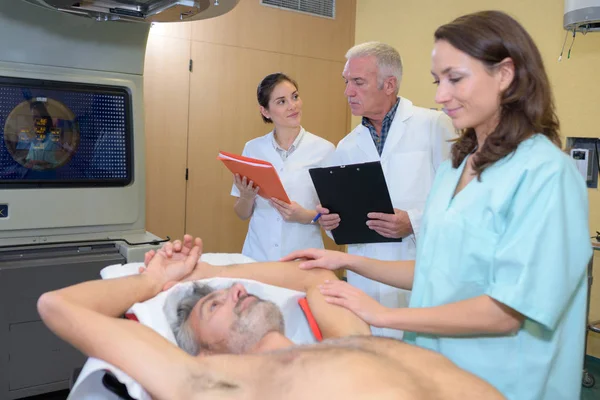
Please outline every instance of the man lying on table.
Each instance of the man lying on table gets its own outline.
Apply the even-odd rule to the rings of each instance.
[[[118,367],[137,381],[156,399],[236,399],[240,398],[275,399],[335,398],[358,399],[501,399],[501,395],[487,383],[457,367],[441,355],[390,339],[361,336],[327,340],[316,345],[296,346],[283,335],[281,313],[273,304],[249,295],[239,283],[227,289],[213,291],[192,304],[181,329],[188,329],[197,346],[199,356],[191,356],[146,326],[120,318],[134,303],[145,301],[180,281],[208,277],[209,271],[218,272],[230,277],[258,278],[270,268],[266,283],[306,290],[313,313],[325,337],[368,334],[368,327],[354,315],[316,298],[316,284],[335,277],[326,271],[299,271],[296,263],[257,263],[220,268],[198,263],[202,248],[201,239],[186,237],[183,243],[177,242],[147,256],[148,265],[143,274],[128,277],[87,282],[44,294],[38,300],[38,309],[46,325],[59,336],[89,356],[101,359]]]

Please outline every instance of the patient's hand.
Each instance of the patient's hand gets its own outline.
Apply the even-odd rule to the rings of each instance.
[[[159,284],[162,290],[166,290],[186,277],[193,271],[198,262],[202,249],[202,242],[198,237],[194,241],[194,245],[185,256],[181,252],[176,258],[168,257],[167,253],[161,249],[153,255],[153,256],[144,272],[147,275],[151,277]]]
[[[159,251],[163,252],[167,258],[177,261],[184,260],[190,253],[197,240],[201,244],[201,239],[199,238],[194,239],[191,235],[185,234],[183,241],[177,240],[172,243],[170,242],[165,243]],[[157,253],[157,250],[152,250],[145,253],[144,263],[147,267]],[[142,273],[145,269],[144,267],[140,267],[138,272]]]
[[[200,263],[199,258],[202,253],[202,242],[200,238],[194,238],[190,235],[185,234],[183,241],[177,240],[172,243],[170,242],[165,243],[161,249],[157,251],[153,249],[145,254],[144,264],[148,267],[140,267],[138,272],[143,273],[147,270],[154,259],[159,255],[165,259],[166,266],[179,265],[187,259],[191,254],[194,247],[199,247],[198,263]],[[180,281],[191,280],[193,279],[186,279],[193,271],[193,269],[186,274],[171,282],[162,289],[166,290]]]
[[[160,250],[164,252],[168,258],[172,258],[174,260],[182,260],[186,258],[190,253],[197,241],[200,241],[201,246],[201,239],[199,238],[194,239],[191,235],[186,234],[184,237],[183,242],[180,240],[175,240],[173,243],[169,242],[165,243]],[[155,250],[151,250],[145,254],[144,264],[148,265],[157,252]]]
[[[216,267],[208,263],[201,261],[199,261],[192,272],[183,279],[183,281],[193,281],[215,277],[216,275],[215,273],[217,269]]]

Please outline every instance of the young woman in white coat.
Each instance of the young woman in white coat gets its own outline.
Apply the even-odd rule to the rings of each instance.
[[[325,161],[333,154],[335,147],[332,143],[308,132],[301,126],[302,110],[302,103],[296,82],[281,72],[267,75],[257,87],[257,97],[262,118],[265,123],[274,125],[274,129],[267,134],[246,142],[242,155],[267,161],[275,167],[292,204],[275,199],[265,199],[257,195],[259,188],[245,177],[236,175],[231,194],[238,198],[234,206],[235,213],[243,220],[250,218],[249,227],[242,253],[258,261],[275,261],[292,251],[311,247],[324,248],[319,225],[311,223],[317,214],[315,208],[319,202],[308,169],[325,165]]]

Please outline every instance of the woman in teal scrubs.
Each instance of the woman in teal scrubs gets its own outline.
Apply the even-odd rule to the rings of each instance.
[[[532,39],[519,23],[504,13],[489,11],[467,15],[437,29],[432,57],[432,74],[437,86],[436,101],[442,105],[462,134],[453,146],[451,159],[439,169],[428,199],[417,247],[417,261],[384,262],[323,250],[310,250],[292,253],[285,259],[310,258],[301,268],[346,268],[375,280],[413,291],[409,308],[391,309],[382,306],[359,290],[343,282],[323,284],[321,290],[329,302],[348,308],[372,325],[407,331],[405,341],[442,353],[462,368],[487,380],[510,399],[579,399],[581,384],[586,316],[586,267],[591,255],[588,227],[588,207],[586,186],[570,158],[560,150],[561,140],[550,87],[540,54]]]

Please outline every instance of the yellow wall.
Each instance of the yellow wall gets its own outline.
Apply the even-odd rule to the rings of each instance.
[[[461,15],[485,9],[497,9],[507,12],[520,21],[533,37],[541,52],[554,90],[563,136],[600,137],[600,102],[597,97],[600,87],[598,71],[600,67],[600,33],[577,35],[570,59],[566,58],[566,50],[561,63],[557,61],[565,35],[562,25],[564,0],[457,0],[453,1],[425,0],[414,1],[404,0],[357,0],[356,24],[355,29],[356,43],[372,40],[383,41],[397,48],[402,56],[404,64],[404,75],[400,93],[418,105],[426,107],[437,107],[433,100],[435,90],[430,73],[430,56],[435,28]],[[600,252],[596,251],[595,268],[596,283],[592,291],[591,319],[600,319]],[[596,190],[589,190],[590,212],[590,232],[600,231],[600,193]],[[588,353],[600,358],[600,335],[591,333]],[[353,126],[359,122],[357,118],[353,118]],[[569,36],[566,49],[572,42]]]

